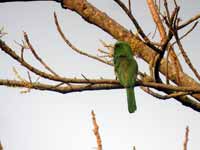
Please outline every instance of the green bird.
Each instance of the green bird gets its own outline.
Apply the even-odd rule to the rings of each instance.
[[[116,75],[121,85],[125,87],[127,92],[127,96],[128,108],[129,113],[131,113],[135,112],[137,108],[136,105],[134,90],[135,89],[133,89],[136,82],[136,79],[138,71],[138,66],[136,61],[133,57],[132,52],[130,45],[126,42],[119,41],[115,44],[114,49],[114,67]]]

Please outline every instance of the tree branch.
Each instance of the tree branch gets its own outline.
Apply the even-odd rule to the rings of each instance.
[[[198,15],[194,16],[187,21],[183,23],[179,26],[178,27],[177,29],[179,30],[190,24],[195,21],[199,19],[200,18],[200,14],[196,14]]]
[[[172,98],[176,98],[182,96],[184,96],[192,94],[192,92],[175,92],[170,94],[164,95],[162,95],[151,90],[150,88],[146,87],[141,87],[143,91],[144,91],[149,94],[159,99],[166,100]]]
[[[88,57],[99,61],[106,64],[113,66],[113,63],[111,63],[100,58],[96,56],[94,56],[85,52],[82,51],[75,47],[66,37],[62,31],[58,21],[56,13],[54,11],[54,19],[57,29],[57,30],[62,38],[68,46],[72,48],[72,50],[73,50],[78,53],[80,54]]]
[[[117,84],[104,83],[100,84],[92,84],[88,82],[89,83],[83,84],[66,84],[66,85],[62,83],[53,85],[36,82],[31,82],[33,83],[24,80],[22,81],[10,80],[4,79],[0,79],[0,85],[11,87],[19,87],[23,88],[49,91],[52,91],[64,94],[74,92],[88,91],[99,90],[105,90],[120,89],[124,88],[119,83]],[[165,92],[171,90],[182,92],[189,92],[196,93],[200,93],[200,88],[184,87],[180,87],[169,85],[151,82],[146,82],[138,81],[136,84],[136,86],[142,86],[152,88]],[[178,95],[181,97],[174,97],[181,103],[185,106],[189,107],[199,112],[200,112],[200,103],[196,101],[192,100],[185,96],[182,96]]]
[[[152,48],[154,50],[156,51],[154,52],[161,53],[161,50],[153,45],[148,38],[142,29],[138,22],[135,18],[130,10],[130,9],[127,8],[124,3],[120,0],[114,0],[124,11],[128,16],[132,22],[135,26],[137,30],[137,31],[141,36],[144,40],[147,45],[148,46]]]
[[[88,90],[118,89],[123,88],[118,81],[110,79],[89,79],[84,76],[83,75],[83,79],[71,78],[67,78],[59,76],[54,72],[46,64],[39,56],[33,48],[29,40],[27,35],[25,35],[25,39],[34,56],[51,74],[44,72],[36,68],[25,61],[23,57],[23,48],[20,56],[13,51],[7,44],[0,39],[0,48],[6,53],[21,64],[27,69],[39,76],[52,81],[55,81],[56,85],[52,85],[36,82],[32,82],[29,74],[29,81],[23,80],[24,81],[6,80],[0,80],[0,85],[23,87],[30,89],[46,90],[59,92],[61,93],[78,92]],[[193,94],[194,98],[200,100],[200,85],[196,82],[184,72],[180,71],[178,79],[177,76],[176,67],[177,67],[173,61],[171,62],[164,58],[164,53],[171,39],[172,35],[171,33],[178,23],[178,12],[176,8],[170,17],[169,13],[167,23],[170,29],[168,35],[165,34],[164,28],[161,27],[160,30],[165,37],[161,37],[162,41],[161,47],[163,55],[159,55],[160,59],[157,64],[157,69],[159,65],[159,71],[165,75],[169,79],[180,86],[167,85],[159,83],[138,81],[136,86],[142,86],[156,89],[164,92],[169,95],[161,95],[160,98],[169,98],[173,97],[184,105],[192,108],[195,110],[200,111],[200,104],[198,101],[190,99],[190,98],[183,95]],[[99,27],[118,40],[125,41],[129,42],[132,48],[133,52],[144,60],[149,64],[155,57],[156,53],[154,47],[150,46],[147,38],[146,40],[143,34],[145,43],[136,36],[102,12],[93,6],[85,0],[63,0],[62,6],[71,10],[79,14],[87,21]],[[75,51],[81,54],[97,60],[104,63],[112,65],[112,63],[108,63],[102,59],[96,56],[91,55],[80,50],[70,43],[68,39],[65,36],[60,27],[55,13],[54,15],[55,23],[59,33],[68,46],[69,46]],[[144,33],[132,14],[130,9],[131,5],[129,0],[129,10],[123,3],[119,5],[126,11],[132,21],[136,21],[136,27],[138,31]],[[158,17],[157,22],[159,23],[160,19]],[[180,82],[179,78],[182,78],[182,81]],[[114,0],[120,2],[122,1]]]
[[[63,7],[71,10],[74,11],[80,15],[88,22],[97,26],[105,31],[109,34],[111,35],[118,40],[125,41],[129,42],[131,46],[134,53],[136,54],[148,63],[149,63],[153,60],[155,55],[155,51],[150,48],[141,41],[122,26],[107,15],[96,8],[89,3],[85,0],[64,0],[63,3]],[[172,71],[176,70],[176,66],[170,62],[168,64],[168,70],[171,70],[168,74],[169,79],[179,85],[187,86],[200,87],[200,84],[183,72],[180,72],[179,76],[182,78],[181,83],[177,80],[177,76],[175,72]],[[166,74],[166,66],[167,62],[166,58],[161,60],[160,70],[165,76]],[[200,99],[200,94],[196,94],[198,95],[194,95],[195,98]]]
[[[63,77],[52,75],[37,69],[37,68],[34,67],[29,64],[12,50],[7,44],[0,39],[0,47],[2,51],[3,49],[3,51],[14,59],[21,64],[26,68],[37,75],[41,76],[42,77],[50,80],[55,81],[66,83],[88,83],[88,80],[84,79],[70,78]],[[110,79],[109,80],[99,79],[93,79],[95,80],[90,80],[90,83],[109,83],[107,82],[114,83],[118,83],[118,81]]]
[[[25,32],[24,33],[24,38],[26,42],[27,43],[29,48],[34,56],[47,70],[53,74],[53,75],[57,76],[59,75],[55,73],[42,59],[41,57],[40,59],[40,57],[36,52],[29,40],[28,34]]]
[[[93,110],[91,112],[93,125],[94,127],[93,131],[96,138],[97,146],[97,150],[102,150],[102,144],[101,137],[99,131],[99,127],[97,123],[95,114]]]
[[[185,137],[183,145],[183,150],[187,150],[187,147],[189,139],[188,136],[189,138],[189,127],[187,125],[185,132]]]

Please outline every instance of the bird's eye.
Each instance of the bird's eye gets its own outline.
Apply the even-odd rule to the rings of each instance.
[[[119,48],[120,47],[117,43],[115,46],[115,48]]]

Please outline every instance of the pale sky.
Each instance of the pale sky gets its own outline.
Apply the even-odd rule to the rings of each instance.
[[[5,150],[79,150],[77,149],[91,150],[96,149],[96,140],[92,131],[93,128],[90,113],[92,109],[95,111],[100,128],[100,132],[102,139],[103,149],[108,150],[112,149],[119,150],[131,150],[134,144],[137,150],[156,150],[183,149],[183,142],[185,131],[185,127],[189,124],[190,130],[188,150],[197,150],[199,147],[200,129],[200,114],[172,99],[165,101],[159,100],[143,92],[139,87],[135,88],[137,104],[138,110],[133,114],[129,114],[127,109],[126,98],[125,89],[115,90],[89,91],[65,94],[33,90],[29,93],[25,94],[19,92],[25,89],[15,88],[11,88],[0,86],[0,138]],[[27,32],[33,45],[42,58],[58,73],[67,77],[81,77],[82,73],[88,78],[115,78],[114,72],[112,67],[101,63],[80,55],[71,50],[63,41],[57,32],[53,18],[53,12],[56,12],[60,23],[65,34],[76,46],[90,53],[96,54],[98,48],[103,48],[99,40],[101,39],[109,43],[113,44],[117,41],[103,31],[93,25],[86,23],[81,17],[75,13],[61,8],[59,4],[54,2],[31,2],[21,3],[0,3],[0,25],[8,34],[3,39],[15,50],[19,52],[20,48],[14,41],[21,42],[23,35],[23,31]],[[88,0],[95,6],[109,15],[129,29],[135,31],[134,27],[118,6],[111,0]],[[7,79],[17,79],[12,70],[13,66],[17,69],[20,75],[27,78],[27,70],[0,50],[0,78]],[[145,0],[132,1],[134,14],[147,33],[153,32],[155,27],[149,14]],[[195,31],[184,40],[184,45],[189,56],[198,70],[199,66],[199,39],[200,31],[198,26]],[[182,8],[180,12],[182,20],[187,19],[200,12],[200,4],[199,0],[188,1],[184,0],[178,1]],[[42,68],[27,51],[25,58],[31,63],[42,69]],[[148,68],[141,59],[137,59],[140,70],[144,71]],[[38,77],[32,74],[33,81]],[[191,73],[186,66],[185,71]]]

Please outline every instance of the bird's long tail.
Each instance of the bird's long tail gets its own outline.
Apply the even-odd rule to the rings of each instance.
[[[129,113],[132,113],[136,111],[137,107],[136,106],[136,102],[135,98],[134,89],[132,88],[127,88],[126,91],[127,91],[127,95],[128,109]]]

